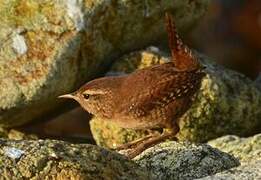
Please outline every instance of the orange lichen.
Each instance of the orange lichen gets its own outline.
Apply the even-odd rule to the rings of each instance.
[[[19,1],[18,0],[18,4],[14,7],[14,12],[16,16],[15,20],[16,20],[17,25],[23,25],[25,20],[28,21],[30,21],[30,19],[34,18],[39,11],[39,4],[35,2],[31,1],[23,0]]]
[[[41,38],[44,37],[48,37],[50,36],[46,36],[44,32],[28,32],[26,36],[28,40],[28,46],[29,46],[27,55],[29,59],[35,58],[41,61],[47,60],[45,59],[49,57],[53,51],[55,44],[56,43],[51,43],[49,38]]]
[[[39,79],[47,75],[50,67],[50,63],[49,61],[55,53],[54,49],[65,41],[71,38],[73,32],[67,32],[60,34],[52,32],[48,32],[40,31],[36,32],[30,31],[24,34],[28,48],[26,54],[19,56],[14,60],[9,62],[10,67],[11,67],[10,71],[11,71],[15,80],[21,85],[26,85],[32,81]],[[23,72],[17,71],[19,69],[26,69],[28,70]],[[31,67],[30,69],[23,67]]]
[[[32,1],[22,0],[21,0],[17,6],[15,7],[15,11],[16,15],[27,17],[33,17],[36,13],[38,10],[39,4]]]

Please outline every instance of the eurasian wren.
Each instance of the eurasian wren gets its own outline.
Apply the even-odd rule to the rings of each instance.
[[[139,70],[127,75],[119,76],[98,78],[87,83],[74,93],[61,96],[63,98],[71,98],[77,101],[85,110],[94,115],[106,120],[113,121],[123,128],[143,129],[162,128],[168,129],[170,131],[165,131],[160,135],[150,135],[137,141],[126,144],[117,149],[123,149],[135,146],[128,154],[131,159],[147,148],[164,140],[170,138],[174,138],[179,131],[178,119],[191,107],[193,97],[200,87],[201,81],[205,74],[201,65],[190,49],[183,44],[176,31],[176,28],[170,15],[166,13],[166,25],[169,37],[169,44],[171,51],[172,61],[161,65],[157,65]]]

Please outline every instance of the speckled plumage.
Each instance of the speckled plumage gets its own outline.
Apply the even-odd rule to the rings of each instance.
[[[179,131],[178,120],[191,106],[193,97],[200,87],[201,80],[205,74],[201,65],[191,51],[182,42],[177,33],[173,22],[170,16],[166,14],[167,29],[169,34],[171,52],[172,56],[172,61],[168,63],[153,66],[136,71],[128,75],[121,76],[105,77],[94,80],[86,84],[76,92],[68,96],[61,96],[72,98],[78,101],[85,110],[101,118],[112,121],[125,128],[141,129],[162,128],[166,128],[171,131],[160,136],[156,137],[150,137],[143,143],[140,141],[134,143],[139,145],[130,153],[130,157],[133,157],[148,147],[161,141],[176,135]],[[123,148],[133,147],[133,143],[131,143]]]
[[[192,97],[193,95],[199,88],[201,80],[203,74],[201,70],[196,70],[189,72],[181,72],[177,70],[171,62],[160,65],[153,66],[133,73],[124,77],[120,86],[115,92],[117,94],[121,94],[118,100],[117,106],[114,110],[115,113],[113,119],[118,119],[123,122],[118,122],[122,127],[138,129],[161,127],[170,127],[172,122],[180,117],[189,107],[183,108],[177,108],[185,103],[191,104],[191,98],[188,101],[183,98]]]

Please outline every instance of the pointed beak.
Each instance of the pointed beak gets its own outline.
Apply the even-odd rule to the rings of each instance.
[[[60,98],[64,98],[73,99],[74,96],[70,94],[65,94],[57,97]]]
[[[62,98],[75,99],[75,96],[72,94],[66,94],[58,96],[58,98]]]

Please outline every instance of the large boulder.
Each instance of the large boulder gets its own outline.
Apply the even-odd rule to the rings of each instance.
[[[146,150],[132,161],[117,153],[93,145],[85,144],[73,144],[61,141],[53,140],[14,140],[0,139],[0,179],[126,179],[139,179],[143,180],[150,179],[188,179],[204,177],[210,175],[232,168],[239,165],[238,160],[228,154],[213,148],[206,144],[194,144],[187,142],[180,143],[171,141],[160,144]]]
[[[180,122],[180,131],[177,136],[178,136],[179,140],[187,140],[195,142],[203,142],[228,134],[232,134],[244,136],[252,134],[261,130],[261,123],[260,119],[261,115],[261,91],[257,87],[255,83],[245,76],[241,74],[218,65],[208,58],[208,57],[198,54],[198,57],[206,67],[207,76],[203,79],[201,87],[191,108],[185,113]],[[93,135],[97,143],[100,145],[108,147],[113,147],[133,140],[147,134],[147,131],[142,131],[128,130],[121,128],[109,121],[105,121],[101,119],[94,117],[90,123]],[[116,62],[109,74],[120,74],[129,73],[137,69],[145,67],[159,63],[163,63],[169,60],[165,53],[154,47],[146,50],[135,52],[125,56]]]
[[[220,180],[224,179],[233,180],[241,179],[248,180],[257,179],[261,179],[261,134],[257,134],[257,135],[251,137],[245,138],[241,138],[237,136],[228,135],[208,142],[210,145],[223,151],[233,155],[240,160],[241,165],[237,167],[216,174],[202,179],[206,180],[211,179],[216,180]]]
[[[221,172],[214,175],[202,178],[200,179],[203,180],[256,180],[261,179],[261,160],[257,161],[254,161],[248,164],[240,165],[242,166],[237,167]]]
[[[204,144],[198,145],[186,142],[179,143],[172,141],[162,143],[155,146],[146,150],[141,154],[133,159],[134,161],[143,167],[148,169],[152,174],[154,179],[167,180],[190,179],[194,179],[210,175],[235,167],[239,165],[239,161],[232,156],[217,149],[215,149],[208,145]]]
[[[38,1],[14,0],[12,1],[0,1],[0,20],[1,24],[0,35],[0,125],[6,127],[11,127],[23,124],[51,110],[60,104],[56,97],[61,94],[75,90],[80,85],[94,76],[100,74],[106,66],[122,53],[145,46],[160,39],[165,36],[165,29],[163,23],[165,10],[169,10],[176,16],[177,26],[182,29],[187,29],[199,19],[205,11],[209,0],[167,0],[163,1],[153,0],[148,1],[132,0],[119,0],[113,1],[101,0],[97,1],[93,0],[70,0]]]
[[[144,168],[141,167],[124,157],[116,153],[108,151],[97,146],[85,144],[71,144],[60,141],[48,140],[26,141],[27,140],[19,141],[15,141],[0,139],[0,179],[48,179],[59,180],[68,179],[121,179],[130,180],[134,179],[149,180],[151,176],[149,172]]]
[[[232,154],[239,159],[240,159],[241,163],[248,163],[251,161],[261,160],[261,134],[258,134],[251,137],[245,138],[241,138],[237,136],[232,135],[228,135],[208,142],[211,146],[219,149],[230,154]]]

